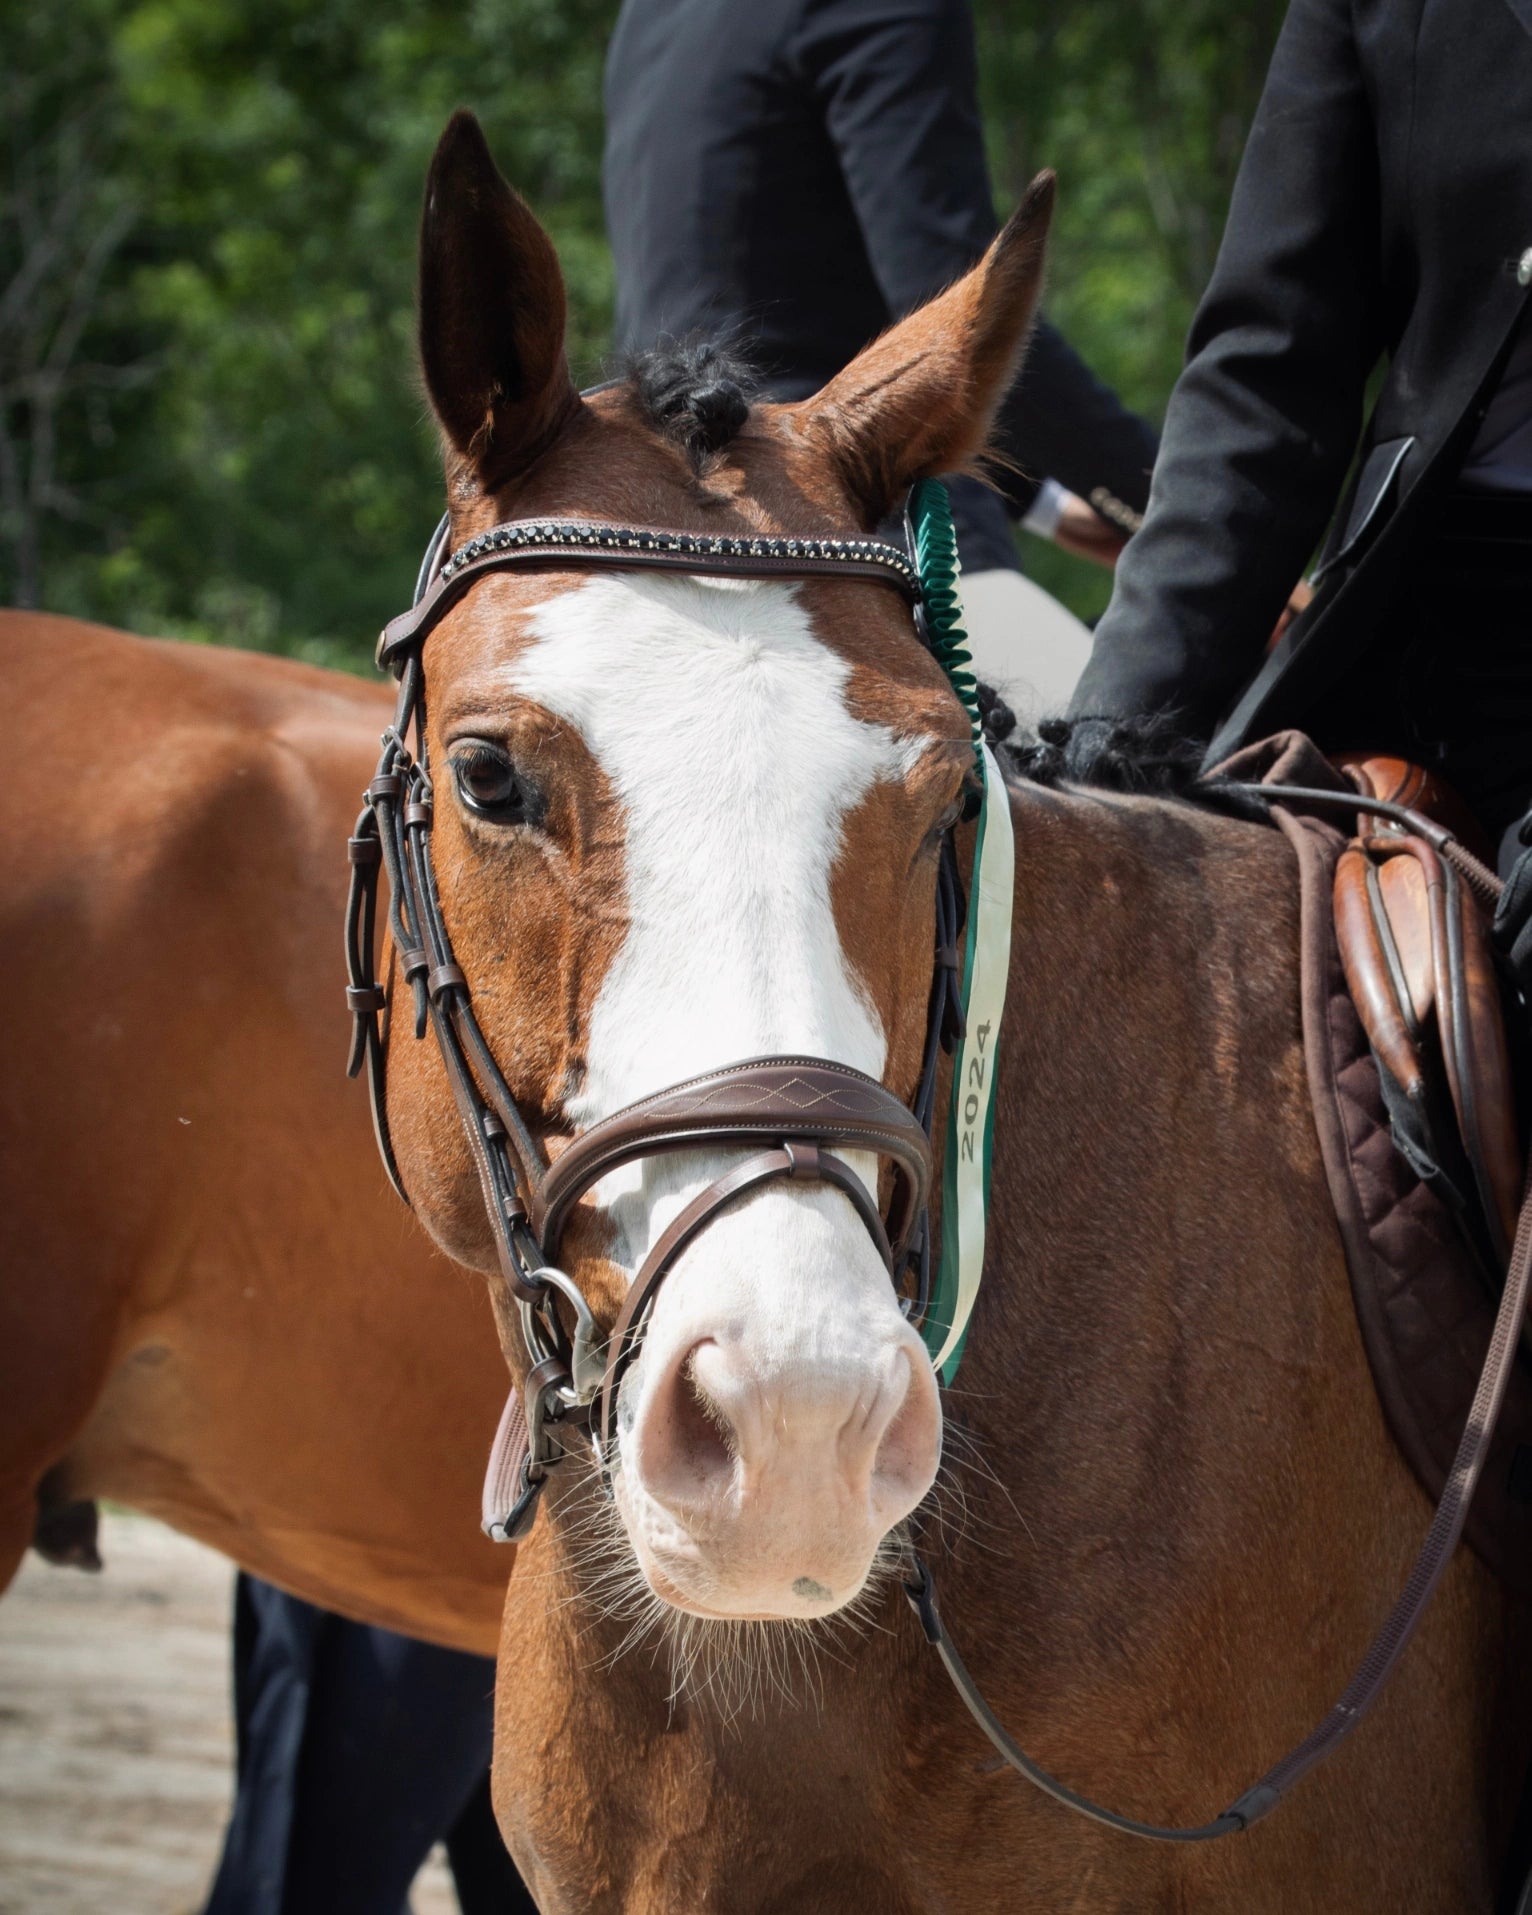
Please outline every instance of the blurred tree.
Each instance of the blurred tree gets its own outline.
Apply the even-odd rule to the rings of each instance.
[[[41,59],[0,68],[0,123],[5,129],[8,161],[0,178],[0,534],[16,604],[38,605],[44,541],[54,522],[92,526],[96,517],[83,489],[69,482],[67,448],[78,429],[97,439],[110,392],[127,390],[150,376],[146,365],[103,363],[85,349],[105,343],[108,272],[137,216],[136,201],[111,166],[111,102],[102,70],[90,58],[86,52],[63,64],[40,45]]]
[[[13,137],[0,199],[0,294],[21,283],[17,209],[26,180],[55,152],[90,150],[89,217],[65,216],[73,251],[55,270],[52,305],[61,309],[86,259],[99,290],[75,386],[56,397],[58,452],[51,516],[15,522],[6,497],[0,599],[41,598],[48,606],[131,626],[361,663],[376,628],[406,595],[440,499],[439,462],[413,369],[413,242],[426,161],[445,117],[460,102],[479,109],[504,167],[535,202],[558,242],[570,285],[571,354],[578,373],[599,366],[611,296],[599,201],[600,62],[613,5],[606,0],[520,0],[508,5],[322,0],[81,0],[89,19],[62,36],[36,25],[35,8],[0,0],[9,71],[25,73],[30,112],[25,141]],[[0,315],[0,418],[41,475],[48,445],[21,359]],[[108,369],[116,385],[155,369],[145,391],[89,395],[84,360]],[[87,537],[59,516],[68,497],[89,517]],[[34,525],[37,556],[19,562]]]
[[[414,234],[425,164],[445,116],[459,103],[479,111],[501,163],[554,233],[570,284],[571,356],[578,377],[600,373],[612,292],[599,197],[601,56],[618,0],[70,0],[68,24],[27,0],[0,0],[5,140],[0,176],[0,600],[31,601],[138,629],[290,650],[335,663],[363,663],[378,625],[405,597],[440,497],[436,447],[416,381],[411,338]],[[1211,264],[1234,167],[1282,10],[1281,1],[1164,0],[976,0],[984,91],[999,197],[1008,205],[1036,165],[1056,164],[1063,180],[1051,310],[1102,373],[1156,417],[1173,378],[1191,306]],[[1100,609],[1106,578],[1027,541],[1028,565],[1081,610]]]

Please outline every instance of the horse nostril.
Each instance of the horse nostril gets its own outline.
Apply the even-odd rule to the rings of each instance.
[[[737,1448],[734,1429],[722,1407],[708,1391],[698,1372],[698,1359],[717,1347],[709,1340],[697,1345],[677,1364],[655,1394],[641,1433],[641,1467],[650,1491],[662,1502],[687,1502],[716,1492],[720,1482],[732,1479]]]
[[[730,1464],[738,1451],[734,1429],[721,1405],[705,1388],[697,1370],[698,1356],[711,1345],[702,1345],[691,1353],[682,1370],[680,1378],[680,1413],[694,1449],[708,1453],[709,1459],[718,1450]]]
[[[895,1410],[880,1435],[872,1467],[873,1494],[880,1503],[902,1505],[901,1516],[922,1499],[935,1476],[940,1454],[941,1417],[933,1378],[905,1351],[898,1353],[904,1373],[904,1385]]]

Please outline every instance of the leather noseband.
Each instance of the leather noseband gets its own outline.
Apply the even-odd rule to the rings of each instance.
[[[694,1078],[623,1109],[582,1134],[556,1159],[533,1204],[531,1226],[543,1243],[558,1243],[573,1204],[610,1171],[639,1158],[700,1148],[750,1148],[754,1154],[733,1165],[688,1204],[653,1245],[632,1282],[610,1339],[598,1431],[603,1446],[611,1441],[620,1380],[637,1349],[648,1310],[663,1279],[690,1241],[727,1206],[771,1181],[828,1182],[852,1200],[891,1275],[897,1278],[926,1205],[930,1175],[930,1141],[912,1112],[875,1081],[848,1067],[813,1058],[775,1057],[743,1062]],[[854,1171],[829,1153],[832,1147],[863,1150],[892,1160],[897,1185],[888,1231],[875,1200]]]

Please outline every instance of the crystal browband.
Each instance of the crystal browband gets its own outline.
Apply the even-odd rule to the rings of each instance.
[[[377,662],[397,672],[472,581],[489,571],[569,563],[573,565],[674,571],[691,575],[767,578],[852,577],[893,586],[913,605],[921,601],[919,574],[904,550],[875,539],[713,535],[576,520],[520,520],[495,526],[466,542],[426,575],[429,582],[415,607],[386,626],[378,645]]]
[[[674,554],[691,559],[714,557],[822,560],[833,563],[874,562],[899,576],[913,595],[919,591],[916,570],[901,550],[882,541],[809,538],[707,536],[680,532],[662,532],[582,521],[521,521],[499,526],[473,538],[453,552],[439,570],[446,580],[487,553],[537,546],[555,552],[594,546],[608,550]]]

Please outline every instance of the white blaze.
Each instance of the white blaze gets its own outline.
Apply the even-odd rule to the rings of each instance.
[[[581,1128],[640,1098],[702,1072],[756,1055],[807,1052],[881,1076],[886,1036],[841,947],[829,895],[842,818],[879,778],[900,777],[923,740],[900,743],[888,728],[854,719],[845,705],[848,664],[817,638],[791,584],[634,577],[593,577],[537,608],[529,619],[536,638],[509,667],[512,689],[575,725],[623,807],[629,932],[593,1006],[587,1037],[588,1074],[568,1113]],[[693,1158],[681,1189],[662,1165],[634,1166],[605,1180],[599,1192],[628,1234],[627,1255],[635,1258],[702,1179]],[[641,1188],[654,1203],[637,1206],[616,1200]]]
[[[790,584],[630,577],[592,577],[531,613],[533,639],[508,668],[510,688],[576,727],[622,805],[628,931],[589,1015],[586,1076],[568,1110],[579,1127],[691,1076],[757,1055],[806,1053],[882,1076],[886,1035],[841,946],[830,895],[844,817],[880,779],[900,778],[927,743],[854,718],[845,703],[849,665],[817,638]],[[681,1256],[656,1301],[640,1359],[625,1379],[619,1418],[617,1505],[650,1588],[705,1615],[817,1615],[850,1600],[865,1578],[880,1538],[927,1493],[940,1451],[935,1379],[866,1228],[843,1193],[776,1182],[721,1211]],[[728,1160],[715,1149],[647,1160],[608,1175],[596,1190],[630,1271],[674,1215]],[[706,1391],[714,1434],[697,1439],[695,1390]],[[847,1157],[875,1190],[871,1156]]]

